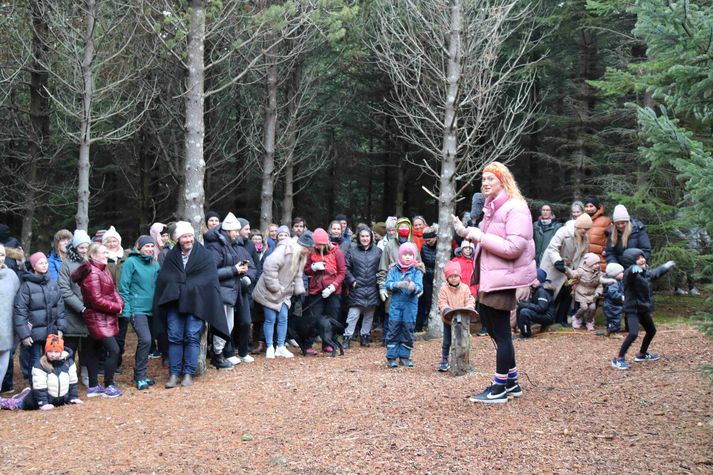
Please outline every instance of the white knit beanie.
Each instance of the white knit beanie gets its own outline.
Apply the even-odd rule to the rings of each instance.
[[[621,265],[617,263],[609,263],[606,267],[606,273],[609,277],[614,278],[618,275],[624,271],[624,267]]]
[[[174,239],[177,240],[182,236],[186,234],[194,235],[195,234],[193,226],[189,222],[183,221],[179,221],[175,223]]]
[[[110,228],[103,234],[102,239],[102,244],[106,244],[109,238],[114,238],[118,240],[119,241],[119,245],[121,245],[122,239],[118,232],[116,230],[114,226],[110,226]]]
[[[92,242],[89,236],[86,231],[81,229],[74,230],[72,241],[72,245],[75,249],[82,244],[86,243],[89,244]]]
[[[226,231],[237,230],[243,229],[242,228],[241,224],[232,212],[229,212],[224,219],[221,224],[222,229]]]
[[[621,221],[628,222],[630,221],[630,216],[625,206],[623,205],[619,204],[615,206],[612,216],[612,221],[616,223]]]

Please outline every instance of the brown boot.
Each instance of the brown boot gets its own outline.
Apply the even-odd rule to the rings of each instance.
[[[177,375],[171,375],[168,380],[165,384],[165,388],[169,389],[177,387],[179,383],[179,379]]]
[[[263,341],[259,341],[257,345],[251,352],[251,353],[255,355],[262,354],[265,352],[266,348],[265,344]]]
[[[189,387],[193,385],[193,380],[191,375],[189,374],[185,374],[181,384],[182,387]]]

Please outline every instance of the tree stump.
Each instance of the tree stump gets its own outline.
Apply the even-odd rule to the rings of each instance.
[[[470,363],[471,337],[470,328],[471,320],[475,318],[478,314],[475,310],[467,308],[460,308],[451,310],[442,317],[445,322],[450,322],[452,335],[450,354],[450,371],[455,376],[463,376],[472,370]]]

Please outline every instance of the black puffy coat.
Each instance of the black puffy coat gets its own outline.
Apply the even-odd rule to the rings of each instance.
[[[366,248],[357,243],[353,243],[346,255],[346,276],[345,280],[346,284],[350,290],[349,297],[349,307],[360,307],[375,306],[380,303],[379,290],[377,279],[382,252],[377,246],[373,244],[373,235],[372,237],[371,244]]]
[[[547,289],[542,285],[541,285],[533,291],[529,300],[529,301],[518,301],[518,307],[528,309],[542,316],[554,319],[554,309],[555,311],[553,292]]]
[[[424,279],[433,279],[435,271],[434,272],[435,267],[437,250],[437,246],[432,247],[425,243],[424,243],[421,250],[421,259],[424,264],[426,269]]]
[[[21,271],[20,278],[22,283],[15,298],[15,310],[14,319],[15,331],[20,340],[31,336],[34,341],[45,341],[48,334],[64,331],[66,326],[63,301],[57,283],[51,280],[49,273],[40,275],[27,271]]]
[[[210,230],[204,235],[205,247],[213,256],[217,267],[220,286],[220,291],[223,303],[227,305],[236,306],[245,294],[247,294],[251,284],[257,282],[256,269],[252,257],[247,250],[236,241],[231,242],[226,232],[217,227]],[[239,274],[235,266],[242,261],[248,261],[248,272],[244,274]],[[252,283],[245,285],[240,279],[246,275]]]
[[[631,219],[632,228],[632,232],[629,237],[626,249],[623,248],[623,244],[621,238],[621,234],[613,225],[610,229],[609,235],[605,252],[605,257],[607,264],[612,263],[617,263],[626,266],[622,260],[622,257],[625,250],[634,248],[642,251],[647,261],[650,260],[652,250],[649,237],[644,224],[640,220]],[[618,237],[616,246],[612,246],[611,241],[611,237],[613,233],[618,233],[617,236]]]
[[[639,272],[633,272],[632,268],[636,260],[644,251],[636,248],[628,248],[622,255],[622,263],[626,268],[623,279],[624,285],[624,312],[628,314],[650,312],[654,310],[653,293],[653,282],[665,274],[669,269],[664,265],[651,269],[645,267]]]

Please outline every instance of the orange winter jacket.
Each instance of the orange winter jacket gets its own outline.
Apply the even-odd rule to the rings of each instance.
[[[589,252],[597,254],[600,259],[600,267],[602,272],[605,272],[606,266],[606,262],[604,254],[604,250],[606,249],[609,231],[608,230],[612,223],[610,217],[604,215],[605,207],[601,204],[597,211],[592,218],[593,224],[587,233],[589,240]]]
[[[461,282],[458,287],[454,287],[445,282],[444,282],[439,290],[438,303],[439,313],[443,315],[445,309],[466,308],[475,308],[475,301],[468,285]]]

